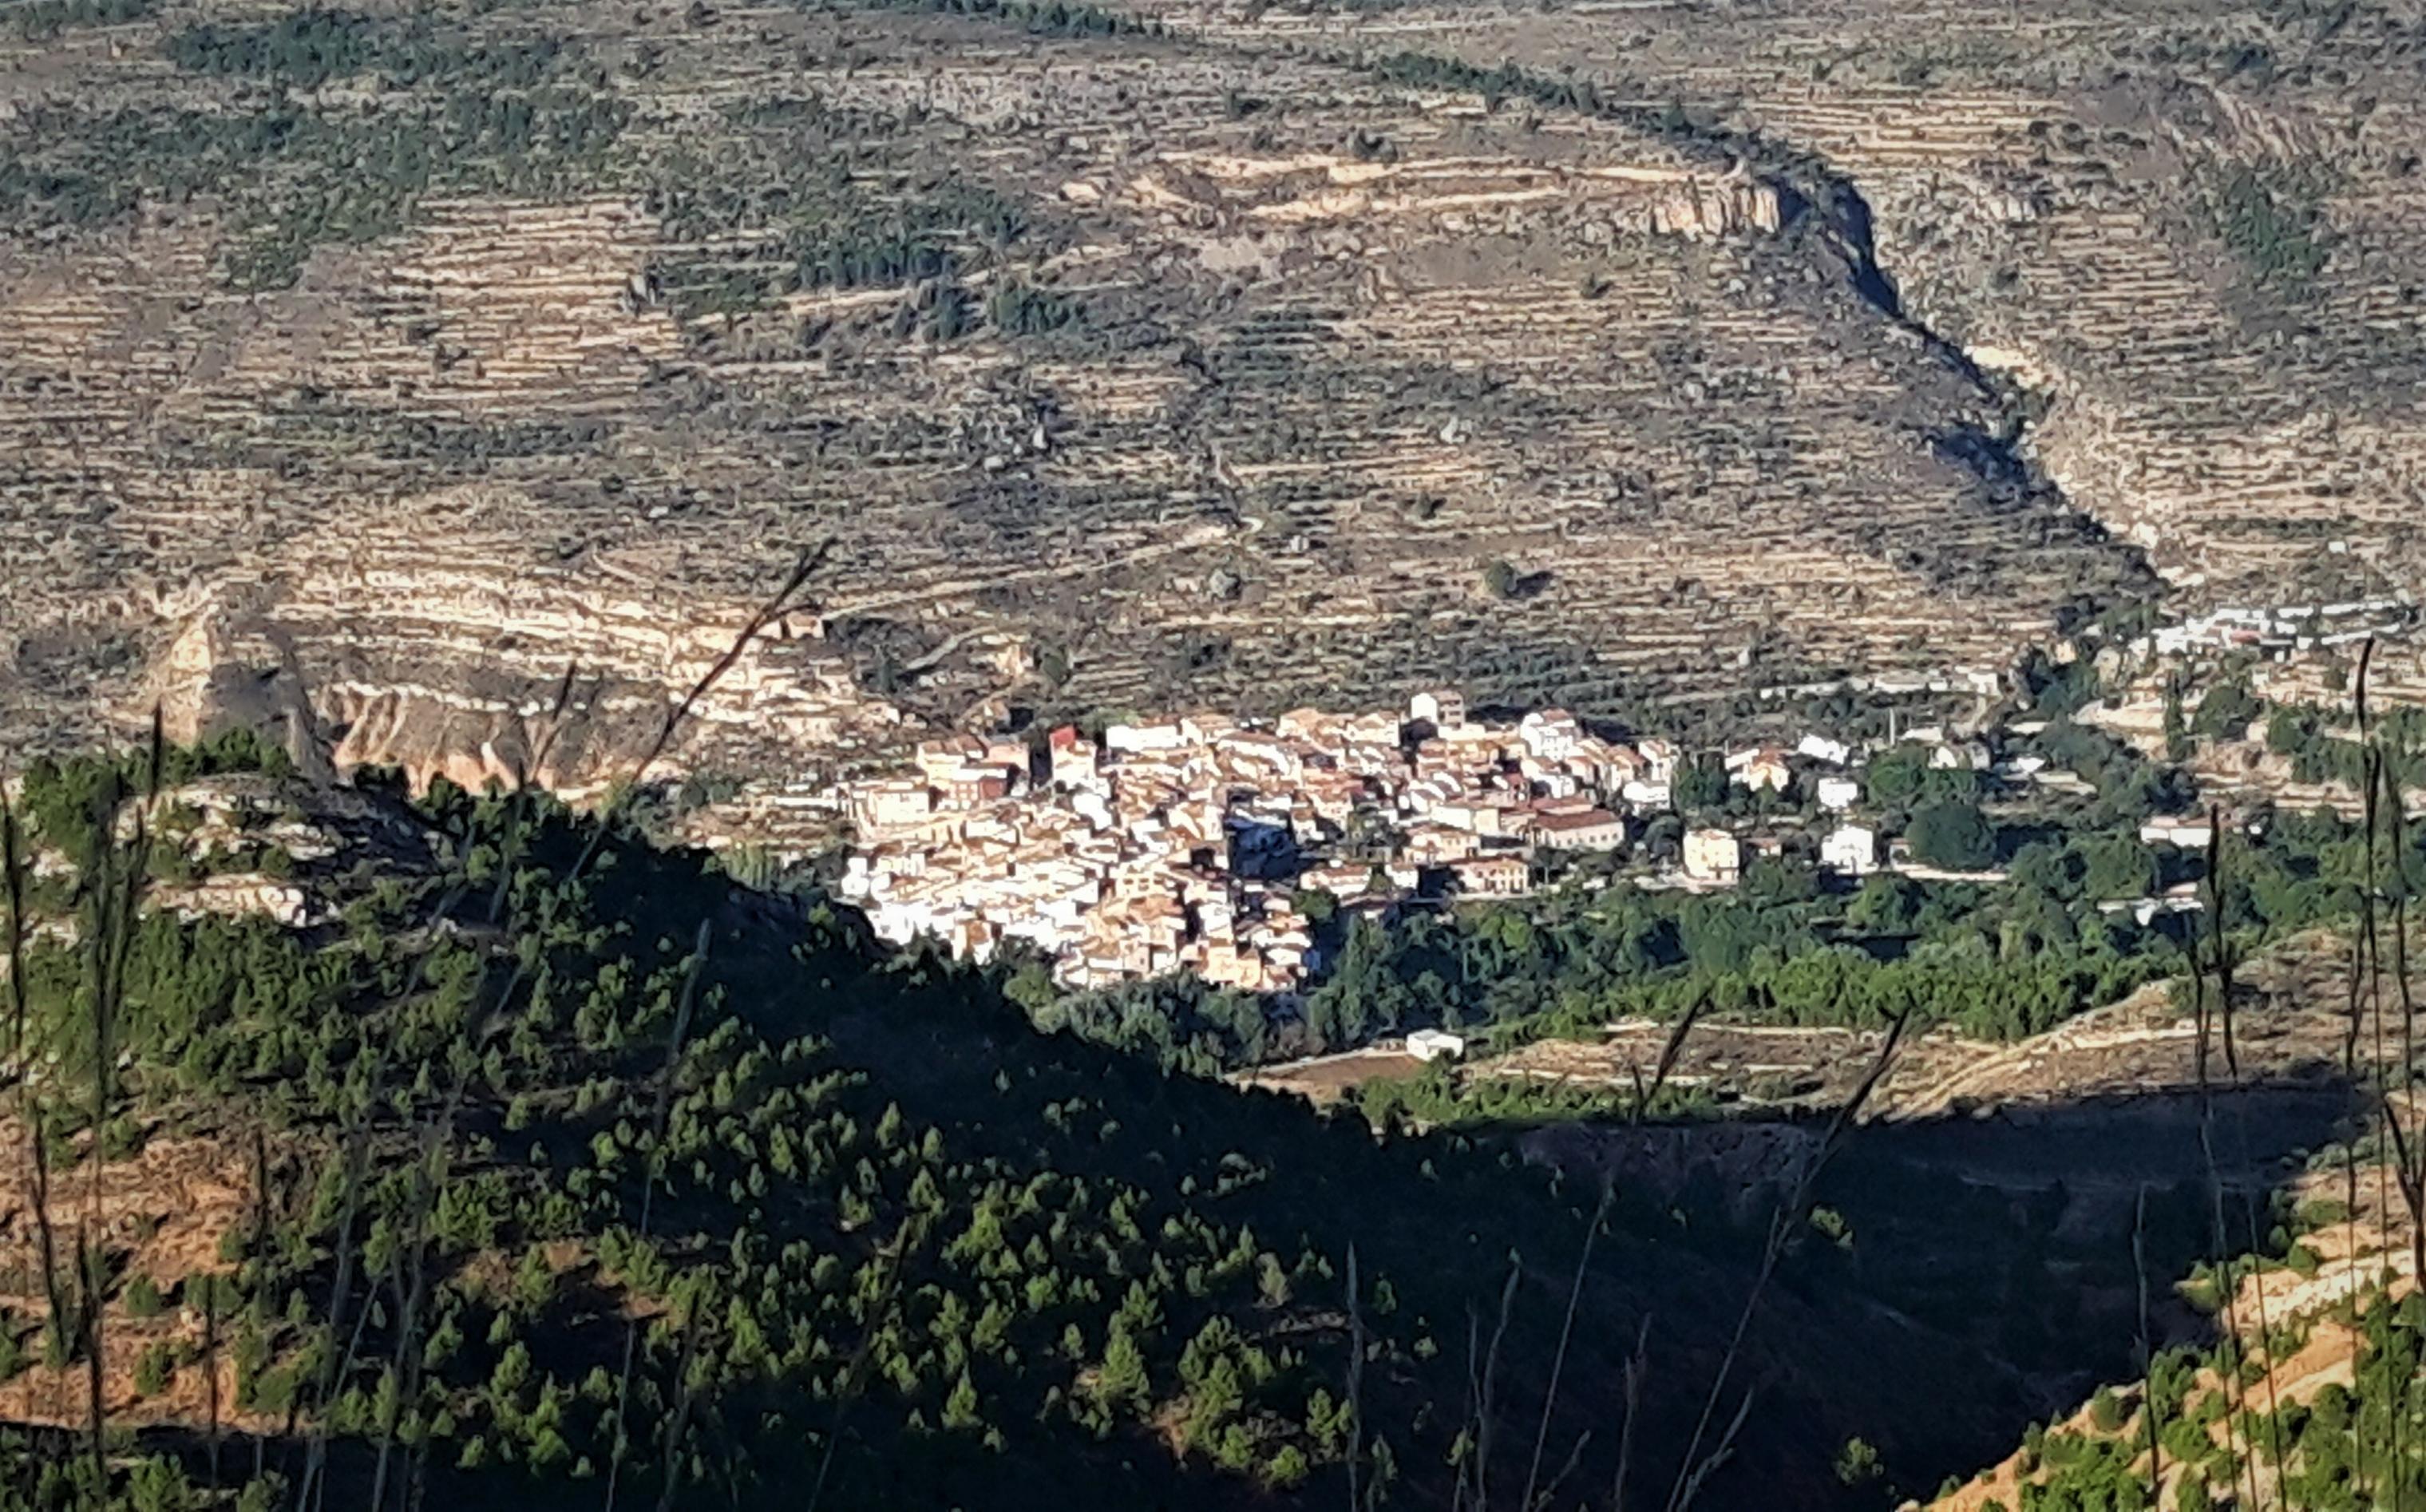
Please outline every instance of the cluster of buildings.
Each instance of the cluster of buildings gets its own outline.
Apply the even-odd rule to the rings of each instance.
[[[2176,657],[2200,652],[2250,651],[2277,657],[2350,644],[2376,636],[2396,635],[2417,625],[2417,607],[2397,597],[2323,604],[2255,608],[2225,607],[2161,627],[2134,644],[2133,651]]]
[[[1202,712],[1154,723],[1110,724],[1096,741],[1065,725],[1042,742],[955,737],[922,744],[910,773],[853,785],[842,794],[856,830],[841,887],[886,939],[939,938],[957,953],[983,959],[1013,938],[1033,943],[1070,985],[1095,986],[1186,969],[1216,984],[1259,991],[1290,992],[1321,966],[1307,903],[1318,893],[1349,909],[1383,909],[1413,897],[1521,895],[1532,883],[1537,852],[1622,850],[1647,814],[1669,810],[1679,753],[1662,740],[1625,744],[1592,734],[1569,712],[1545,708],[1511,723],[1475,722],[1453,692],[1418,693],[1404,711],[1352,715],[1301,708],[1264,724]],[[1811,750],[1761,747],[1727,758],[1732,782],[1785,789],[1797,761],[1840,767],[1852,753],[1814,737]],[[1712,828],[1684,837],[1682,886],[1725,886],[1740,876],[1745,852],[1734,834]],[[1876,835],[1849,824],[1829,839],[1830,863],[1857,875],[1876,866]],[[1840,773],[1820,777],[1820,802],[1841,809],[1859,798],[1858,783]]]
[[[1670,741],[1609,740],[1561,708],[1539,709],[1512,722],[1475,720],[1454,692],[1429,691],[1396,711],[1348,714],[1304,707],[1263,723],[1207,713],[1106,726],[1097,740],[1065,725],[1042,740],[947,737],[918,747],[913,771],[833,790],[855,829],[840,889],[888,940],[937,937],[957,953],[983,960],[1013,939],[1032,943],[1067,984],[1092,988],[1183,970],[1242,990],[1289,993],[1320,969],[1318,914],[1386,910],[1415,899],[1519,896],[1534,886],[1545,852],[1626,852],[1655,817],[1674,814],[1682,756]],[[1858,747],[1820,733],[1723,754],[1728,788],[1808,801],[1823,818],[1818,831],[1667,827],[1642,879],[1645,885],[1720,888],[1739,882],[1753,856],[1793,850],[1838,876],[1860,878],[1893,866],[1933,876],[1861,819],[1866,760],[1911,741],[1933,767],[1972,769],[2004,784],[2088,791],[2088,783],[2029,754],[1995,760],[1985,740],[1939,727],[1895,729],[1884,746]],[[2418,624],[2418,610],[2400,599],[2263,609],[2224,609],[2151,633],[2134,650],[2305,650]],[[2149,820],[2139,838],[2195,851],[2212,842],[2206,819],[2192,815]],[[1703,808],[1718,774],[1705,756],[1686,773]],[[2114,906],[2188,907],[2181,900],[2126,900]]]

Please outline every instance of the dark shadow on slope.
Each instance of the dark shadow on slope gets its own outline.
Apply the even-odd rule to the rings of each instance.
[[[2194,1126],[2140,1110],[2087,1107],[2054,1113],[2045,1124],[1887,1126],[1861,1132],[1820,1196],[1852,1226],[1850,1245],[1815,1227],[1798,1234],[1734,1368],[1720,1427],[1748,1388],[1755,1402],[1734,1457],[1695,1504],[1706,1509],[1874,1506],[1878,1488],[1842,1486],[1832,1463],[1850,1437],[1877,1442],[1910,1488],[1993,1458],[2065,1385],[2127,1364],[2133,1330],[2110,1304],[2131,1295],[2127,1188],[2119,1233],[2111,1208],[2063,1194],[2106,1194],[2117,1170],[2155,1179],[2196,1169]],[[1502,1497],[1523,1481],[1596,1178],[1530,1165],[1507,1143],[1441,1135],[1372,1138],[1355,1116],[1324,1117],[1294,1099],[1158,1074],[1151,1065],[1061,1037],[1039,1038],[971,984],[956,1008],[884,1006],[864,992],[851,1011],[819,1026],[845,1061],[866,1066],[913,1119],[958,1116],[995,1155],[1051,1154],[1056,1166],[1166,1189],[1176,1180],[1253,1227],[1261,1243],[1343,1256],[1351,1242],[1441,1352],[1371,1385],[1374,1425],[1405,1450],[1399,1506],[1450,1505],[1453,1494],[1435,1456],[1456,1430],[1470,1336],[1488,1345],[1512,1257],[1519,1276],[1499,1369]],[[1549,1439],[1554,1466],[1587,1433],[1574,1483],[1592,1505],[1607,1505],[1627,1354],[1647,1318],[1652,1340],[1632,1502],[1665,1497],[1750,1286],[1773,1200],[1745,1202],[1744,1185],[1704,1180],[1669,1194],[1626,1181],[1583,1292]],[[2343,1100],[2316,1095],[2249,1130],[2253,1166],[2328,1136]],[[2149,1248],[2152,1270],[2176,1276],[2205,1248],[2177,1203]],[[1071,1110],[1052,1131],[1015,1109],[1040,1098]],[[1997,1311],[2010,1300],[2024,1322],[2012,1341],[1997,1336]]]
[[[1819,1183],[1817,1214],[1780,1276],[1779,1304],[1755,1324],[1755,1336],[1777,1357],[1799,1361],[1798,1326],[1847,1346],[1870,1339],[1875,1355],[1853,1375],[1806,1378],[1876,1447],[1901,1489],[1918,1495],[2002,1457],[2029,1423],[2076,1408],[2098,1383],[2130,1377],[2142,1341],[2135,1229],[2144,1260],[2153,1348],[2207,1337],[2212,1325],[2174,1290],[2199,1261],[2218,1259],[2198,1094],[2179,1092],[1865,1126],[1853,1135]],[[1772,1212],[1785,1168],[1817,1142],[1816,1121],[1786,1119],[1537,1137],[1528,1148],[1568,1166],[1602,1160],[1624,1179],[1660,1186],[1685,1213]],[[2224,1255],[2278,1249],[2272,1203],[2312,1151],[2345,1134],[2359,1104],[2346,1087],[2307,1085],[2216,1094],[2211,1134],[2226,1198]],[[1916,1410],[1901,1374],[1916,1362],[1891,1341],[1897,1331],[1931,1340],[1934,1364],[1964,1383],[1942,1405]]]

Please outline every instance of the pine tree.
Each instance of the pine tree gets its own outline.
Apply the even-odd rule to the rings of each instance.
[[[979,1398],[965,1370],[959,1377],[945,1402],[941,1422],[946,1429],[957,1431],[969,1431],[982,1426],[982,1420],[978,1411]]]
[[[1128,1331],[1117,1319],[1108,1339],[1095,1385],[1095,1395],[1107,1404],[1125,1405],[1135,1409],[1142,1408],[1150,1399],[1150,1384],[1144,1357]]]

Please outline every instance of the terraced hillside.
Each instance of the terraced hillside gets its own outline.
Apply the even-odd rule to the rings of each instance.
[[[2415,3],[2064,3],[2048,6],[1932,5],[1923,11],[1852,4],[1556,10],[1392,9],[1397,43],[1591,76],[1606,93],[1682,102],[1854,184],[1868,207],[1879,253],[1911,315],[2025,390],[2042,417],[2025,449],[2079,506],[2134,543],[2194,602],[2277,604],[2366,597],[2414,582],[2420,546],[2414,521],[2426,491],[2426,427],[2419,422],[2426,331],[2419,272],[2426,225],[2417,192],[2426,129],[2418,81],[2426,16]],[[1308,22],[1311,36],[1351,42],[1366,24],[1340,11]]]
[[[719,652],[802,545],[834,539],[818,603],[777,625],[711,710],[694,767],[764,773],[898,741],[905,726],[1001,710],[1356,700],[1448,678],[1480,697],[1625,714],[1847,672],[1960,680],[2146,586],[2143,552],[2182,603],[2327,600],[2399,589],[2413,567],[2421,472],[2418,63],[2426,24],[2402,7],[1957,6],[1912,19],[1856,8],[1195,7],[386,6],[353,12],[157,0],[39,0],[0,37],[0,497],[7,509],[4,709],[13,729],[65,734],[166,695],[186,723],[306,688],[356,757],[479,771],[542,744],[571,784]]]
[[[1112,11],[1002,0],[948,8],[392,4],[342,12],[182,0],[40,0],[0,46],[0,507],[7,509],[5,713],[17,729],[63,734],[165,695],[181,724],[306,691],[355,757],[496,770],[543,741],[570,785],[723,645],[802,545],[833,538],[818,601],[757,642],[686,756],[696,769],[765,773],[891,743],[912,723],[1001,710],[1356,700],[1446,677],[1478,697],[1625,713],[1847,672],[1962,683],[1997,673],[2022,643],[2144,590],[2145,569],[2037,472],[2021,400],[1914,318],[1871,261],[1873,236],[1928,319],[1962,282],[1959,261],[1930,272],[1895,190],[1843,182],[1827,122],[1892,122],[1874,98],[1820,93],[1796,50],[1817,22],[1741,24],[1747,50],[1711,41],[1731,21],[1661,10]],[[1905,90],[1979,132],[2032,139],[2033,100]],[[1711,79],[1794,74],[1802,117],[1719,100]],[[2130,525],[2078,465],[2061,405],[2042,449],[2081,498]],[[1577,72],[1480,70],[1525,37]],[[1583,65],[1622,49],[1629,71],[1679,58],[1671,86]],[[2184,383],[2226,381],[2188,350],[2164,359]],[[2030,324],[2022,294],[1979,308]]]

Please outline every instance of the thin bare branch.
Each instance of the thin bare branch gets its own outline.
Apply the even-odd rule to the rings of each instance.
[[[1680,1057],[1688,1036],[1706,1008],[1706,1000],[1697,997],[1676,1019],[1665,1040],[1649,1086],[1644,1087],[1638,1069],[1635,1080],[1635,1094],[1630,1121],[1639,1125],[1646,1116],[1650,1103],[1663,1089]]]
[[[1594,1245],[1614,1203],[1615,1187],[1606,1181],[1582,1244],[1552,1362],[1524,1492],[1518,1504],[1526,1512],[1531,1512],[1536,1504],[1536,1493],[1566,1358]],[[1682,1035],[1671,1035],[1673,1042]]]
[[[669,1037],[665,1066],[657,1091],[652,1120],[652,1142],[637,1226],[638,1243],[646,1244],[650,1235],[655,1189],[663,1174],[667,1130],[683,1049],[711,939],[710,926],[704,919],[700,923],[684,985]],[[626,1416],[630,1383],[638,1344],[639,1320],[637,1313],[628,1323],[615,1400],[615,1433],[603,1504],[606,1512],[614,1512],[623,1463],[629,1447]]]
[[[1860,1082],[1835,1114],[1787,1196],[1781,1200],[1773,1214],[1760,1263],[1684,1455],[1666,1512],[1687,1512],[1699,1489],[1732,1449],[1733,1426],[1707,1458],[1700,1456],[1755,1315],[1820,1174],[1833,1159],[1853,1123],[1895,1061],[1913,1012],[1908,1006],[1890,1020],[1886,1035]],[[1734,1423],[1739,1426],[1751,1399],[1748,1392]]]
[[[1640,1413],[1642,1385],[1647,1375],[1649,1340],[1653,1319],[1646,1313],[1641,1325],[1636,1346],[1625,1368],[1623,1385],[1624,1419],[1620,1436],[1616,1468],[1612,1479],[1610,1512],[1624,1512]]]
[[[2153,1376],[2153,1335],[2150,1314],[2150,1293],[2145,1246],[2147,1187],[2143,1182],[2136,1194],[2131,1244],[2138,1297],[2138,1363],[2143,1384],[2143,1417],[2150,1465],[2148,1505],[2156,1505],[2162,1488],[2162,1454],[2159,1422],[2159,1414]]]
[[[655,740],[639,759],[625,784],[596,826],[571,870],[571,878],[576,879],[587,870],[612,824],[616,809],[628,803],[671,744],[677,730],[699,702],[724,677],[768,626],[797,607],[798,595],[831,555],[835,542],[832,536],[801,553],[781,587],[752,615],[730,646],[681,697],[668,707]]]
[[[1361,1306],[1360,1274],[1356,1247],[1350,1243],[1346,1260],[1347,1306],[1350,1328],[1350,1349],[1346,1383],[1346,1405],[1349,1431],[1347,1460],[1348,1498],[1350,1512],[1364,1512],[1360,1501],[1360,1478],[1363,1445],[1362,1393],[1366,1345]]]
[[[1514,1297],[1522,1274],[1522,1263],[1512,1259],[1502,1293],[1497,1319],[1482,1366],[1475,1425],[1476,1512],[1488,1512],[1491,1452],[1496,1416],[1497,1374],[1502,1350],[1512,1314]]]

